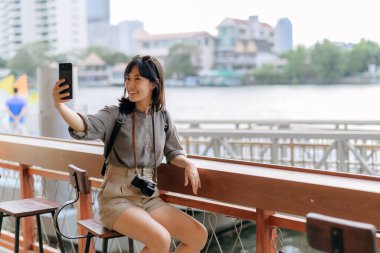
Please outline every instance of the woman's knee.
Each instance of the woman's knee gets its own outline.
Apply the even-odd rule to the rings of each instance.
[[[189,242],[188,243],[190,247],[197,251],[199,251],[203,249],[207,241],[208,237],[208,232],[204,225],[198,222],[197,222],[193,228],[191,232],[188,233],[191,234],[190,238],[191,238]]]
[[[150,251],[155,252],[160,252],[167,253],[170,248],[171,242],[171,237],[168,231],[164,230],[161,231],[148,240],[150,242],[146,245],[145,245]]]
[[[199,241],[198,245],[199,249],[199,250],[203,249],[203,248],[205,245],[208,239],[208,232],[204,225],[202,224],[201,223],[197,229],[199,231],[197,232]]]

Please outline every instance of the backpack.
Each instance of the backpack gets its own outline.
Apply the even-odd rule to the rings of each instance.
[[[115,141],[120,129],[122,124],[124,121],[126,114],[121,111],[119,107],[119,114],[117,118],[114,126],[112,132],[109,142],[107,146],[106,152],[104,156],[105,157],[101,173],[102,176],[104,176],[106,171],[107,167],[106,161],[111,151]],[[167,114],[166,110],[162,111],[161,112],[164,119],[164,130],[166,134],[169,128],[169,124]]]

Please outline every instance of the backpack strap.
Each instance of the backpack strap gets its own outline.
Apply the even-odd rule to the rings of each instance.
[[[122,123],[123,123],[125,118],[125,114],[119,109],[119,114],[117,118],[114,126],[112,132],[110,139],[108,143],[107,148],[105,154],[105,158],[102,169],[101,174],[103,177],[105,174],[107,166],[106,161],[111,151],[117,136],[121,127]]]
[[[169,123],[167,115],[167,111],[165,110],[161,111],[161,112],[164,119],[164,130],[166,134],[169,128]]]
[[[107,147],[105,154],[105,158],[102,169],[101,174],[103,176],[104,176],[107,168],[107,166],[106,162],[110,153],[112,149],[117,136],[121,127],[121,126],[125,119],[125,114],[119,109],[119,114],[112,131],[112,133],[109,141]],[[169,123],[167,115],[167,113],[165,110],[160,112],[162,113],[164,120],[164,130],[166,134],[169,128]]]

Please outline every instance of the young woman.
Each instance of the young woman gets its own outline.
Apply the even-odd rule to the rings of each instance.
[[[172,236],[182,242],[174,251],[178,253],[193,252],[199,252],[204,246],[207,240],[207,231],[203,225],[183,212],[164,202],[159,196],[159,191],[154,185],[150,196],[140,189],[134,180],[152,183],[156,178],[155,167],[160,164],[165,155],[167,162],[185,169],[185,187],[190,181],[194,195],[201,186],[198,170],[194,163],[188,159],[182,147],[173,121],[170,114],[166,112],[166,119],[162,112],[165,108],[165,95],[163,70],[158,60],[153,57],[136,55],[125,68],[124,96],[119,101],[119,106],[107,106],[93,115],[84,115],[74,112],[64,104],[68,100],[62,99],[70,94],[61,92],[68,88],[67,85],[59,87],[65,80],[57,81],[52,92],[55,106],[63,118],[69,124],[69,132],[73,138],[90,140],[101,139],[107,147],[115,122],[119,115],[119,108],[125,114],[122,124],[112,149],[107,159],[107,168],[101,189],[98,196],[101,220],[106,227],[139,241],[146,245],[141,252],[146,253],[165,253],[169,252]],[[138,175],[144,174],[144,178],[135,179]],[[169,124],[167,129],[164,127],[167,120]]]

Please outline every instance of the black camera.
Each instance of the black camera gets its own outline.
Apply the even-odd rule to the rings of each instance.
[[[151,180],[148,179],[143,176],[139,175],[136,175],[134,179],[132,180],[131,185],[137,188],[138,189],[140,189],[141,193],[146,196],[151,197],[155,191],[156,183]]]

